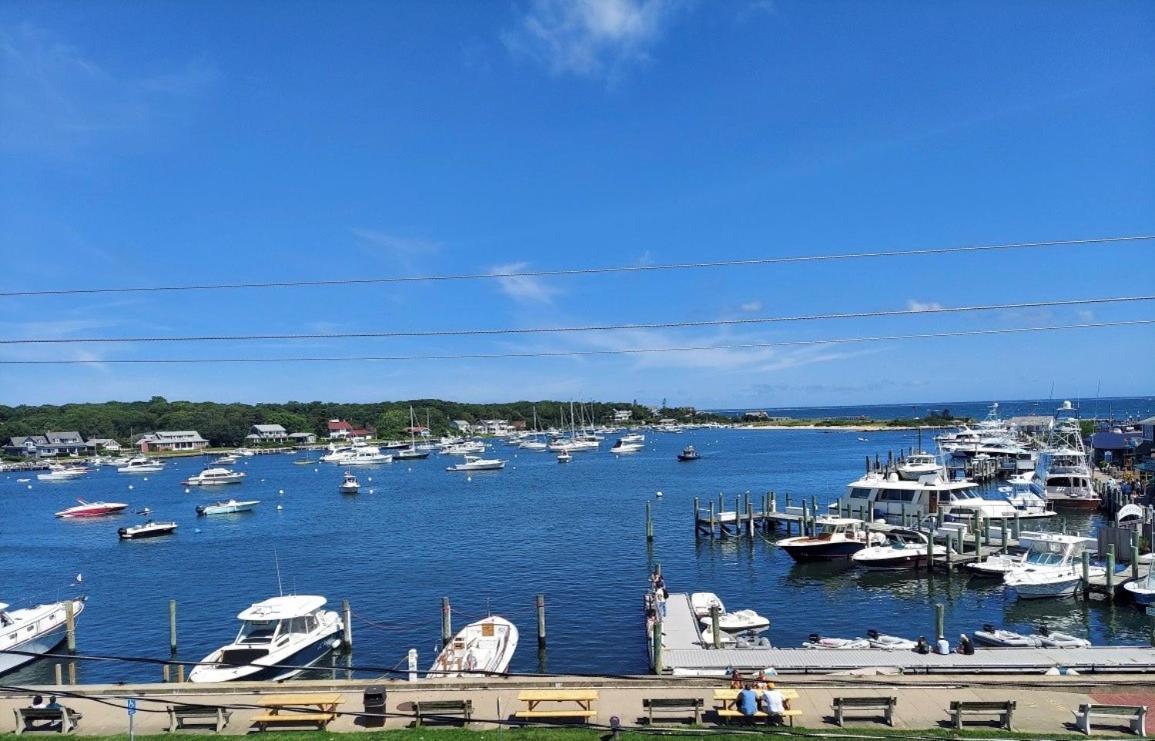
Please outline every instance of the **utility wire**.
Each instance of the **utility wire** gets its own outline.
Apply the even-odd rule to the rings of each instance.
[[[529,271],[494,271],[483,273],[471,273],[316,280],[172,285],[153,286],[0,291],[0,298],[92,294],[169,292],[216,290],[315,287],[525,278],[706,269],[879,258],[996,252],[1064,246],[1117,245],[1155,239],[1155,235],[1130,235],[1126,236],[927,248],[890,251],[866,251],[821,255],[807,255],[644,265],[548,269]]]
[[[38,345],[235,341],[281,341],[345,339],[413,338],[436,337],[518,335],[654,329],[675,329],[726,326],[740,326],[809,321],[876,318],[902,316],[946,314],[1053,307],[1063,307],[1155,301],[1155,295],[1025,302],[949,307],[933,306],[925,308],[916,308],[766,317],[753,317],[707,320],[550,327],[429,330],[405,330],[317,333],[217,335],[68,338],[0,338],[0,345]]]
[[[260,358],[256,357],[98,359],[1,360],[0,365],[72,365],[95,364],[198,364],[387,361],[410,361],[600,356],[656,353],[762,349],[778,347],[849,344],[885,341],[1030,333],[1082,329],[1138,326],[1155,324],[1155,318],[1074,324],[891,335],[697,346],[525,352],[358,356],[292,357]]]

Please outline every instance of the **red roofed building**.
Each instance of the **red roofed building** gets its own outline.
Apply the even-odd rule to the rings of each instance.
[[[348,439],[353,429],[351,423],[338,419],[333,420],[329,420],[327,425],[329,439]]]

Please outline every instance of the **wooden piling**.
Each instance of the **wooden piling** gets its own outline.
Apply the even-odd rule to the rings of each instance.
[[[169,622],[170,644],[170,656],[176,656],[178,652],[177,625],[177,603],[175,599],[169,599]]]
[[[652,640],[652,645],[653,667],[654,673],[660,675],[663,671],[662,648],[662,637],[663,633],[660,609],[656,614],[653,625]]]
[[[185,668],[183,663],[178,663],[176,667],[176,674],[178,683],[184,683],[185,679]]]
[[[55,686],[63,686],[63,665],[59,663],[54,664]]]
[[[442,639],[442,648],[452,640],[452,630],[451,607],[450,602],[448,597],[442,597],[442,623],[441,627]]]
[[[171,683],[170,672],[170,668],[169,664],[165,663],[162,667],[162,677],[164,683]]]
[[[720,608],[716,603],[710,605],[710,612],[712,632],[712,641],[714,650],[721,648]]]
[[[1017,510],[1014,515],[1012,535],[1016,540],[1020,539],[1021,529],[1020,514]]]
[[[349,599],[342,599],[343,632],[342,637],[343,648],[347,651],[351,649],[353,644],[353,633],[351,617],[351,608]]]
[[[74,602],[70,599],[64,601],[65,613],[66,635],[66,645],[68,653],[75,653],[76,647],[75,620]]]
[[[1081,567],[1082,582],[1084,597],[1088,597],[1091,591],[1090,578],[1090,552],[1084,549],[1081,554]]]
[[[1007,554],[1008,550],[1008,542],[1009,538],[1008,527],[1008,519],[1004,516],[1000,521],[1000,529],[1001,533],[1000,538],[1000,550],[1003,555]]]
[[[935,631],[936,641],[945,638],[945,608],[943,604],[939,603],[935,605]]]
[[[699,497],[694,497],[694,527],[696,536],[700,534],[700,501]]]
[[[539,649],[545,648],[546,644],[546,632],[545,601],[544,594],[537,594],[536,599],[537,623],[537,631],[538,645]]]
[[[651,503],[647,501],[646,506],[646,537],[647,541],[653,541],[654,537],[653,524],[652,518]]]
[[[932,531],[928,533],[926,555],[926,567],[928,574],[932,570],[934,559],[934,533]]]
[[[1132,579],[1138,580],[1139,576],[1139,535],[1137,531],[1133,530],[1130,534],[1130,549],[1131,571]]]
[[[709,506],[709,515],[710,535],[712,538],[715,534],[716,525],[715,508],[714,503],[711,499]]]
[[[1115,546],[1112,542],[1107,545],[1107,561],[1106,584],[1108,596],[1108,600],[1114,600],[1115,594],[1115,573],[1116,559]]]
[[[802,512],[800,526],[800,535],[804,536],[807,535],[808,521],[808,507],[807,502],[803,499],[802,506]]]
[[[755,534],[754,505],[748,498],[746,503],[747,507],[747,525],[749,537],[753,538]]]
[[[77,683],[77,665],[75,661],[70,661],[68,664],[68,684],[75,686]]]

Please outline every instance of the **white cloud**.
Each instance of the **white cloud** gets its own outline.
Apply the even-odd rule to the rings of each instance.
[[[757,300],[751,300],[740,305],[741,311],[749,313],[761,311],[763,307],[762,301]]]
[[[441,250],[441,244],[431,240],[400,236],[375,229],[359,228],[352,228],[351,232],[361,243],[368,253],[376,257],[384,256],[389,261],[397,264],[406,270],[413,270],[421,258],[435,254]]]
[[[907,301],[907,309],[910,311],[919,312],[936,311],[944,308],[941,303],[932,301],[926,302],[919,301],[915,299],[911,299]]]
[[[1084,322],[1091,322],[1095,320],[1095,314],[1093,310],[1085,309],[1076,310],[1076,315],[1079,321]]]
[[[624,66],[648,60],[650,47],[658,41],[676,10],[684,4],[681,0],[532,0],[517,29],[503,34],[502,40],[511,52],[526,55],[543,63],[555,74],[572,74],[580,76],[613,78]]]
[[[503,275],[495,280],[501,291],[507,296],[519,302],[526,303],[552,303],[554,296],[559,292],[539,278],[531,276],[509,275]],[[497,266],[491,269],[490,274],[495,275],[525,271],[529,264],[525,262],[516,262]]]

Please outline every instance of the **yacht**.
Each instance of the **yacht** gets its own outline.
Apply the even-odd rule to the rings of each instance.
[[[152,473],[164,471],[165,466],[164,462],[160,460],[152,459],[142,456],[137,456],[128,460],[126,464],[117,468],[118,473]]]
[[[104,502],[87,502],[78,498],[78,504],[74,506],[55,513],[56,517],[68,519],[77,518],[90,518],[116,514],[126,509],[128,505],[124,503]]]
[[[1034,599],[1052,597],[1064,597],[1073,595],[1081,583],[1081,555],[1088,547],[1098,544],[1095,539],[1072,535],[1052,533],[1041,533],[1034,537],[1022,563],[1012,568],[1004,577],[1004,584],[1014,590],[1020,599]],[[1090,576],[1101,576],[1106,572],[1102,566],[1090,566]]]
[[[521,442],[518,447],[522,449],[534,452],[542,452],[548,450],[548,444],[540,440],[534,439],[528,439]]]
[[[474,455],[465,455],[463,463],[453,465],[446,468],[447,471],[456,472],[464,472],[494,470],[498,470],[504,468],[506,461],[498,459],[487,459]]]
[[[156,522],[150,520],[142,524],[118,528],[118,536],[121,540],[140,539],[163,536],[174,533],[178,526],[176,522],[171,521],[165,522]]]
[[[1077,413],[1070,401],[1065,401],[1057,410],[1047,447],[1040,456],[1035,481],[1036,490],[1057,508],[1072,510],[1096,510],[1102,502],[1092,486],[1092,475],[1088,464]]]
[[[341,462],[345,465],[369,465],[388,464],[393,462],[393,455],[382,453],[378,447],[372,446],[357,446],[352,449],[350,454]]]
[[[463,627],[442,650],[427,674],[430,678],[465,677],[481,674],[500,674],[505,673],[518,644],[519,634],[515,625],[505,618],[498,616],[490,616]]]
[[[940,470],[941,465],[936,456],[920,451],[905,458],[896,465],[896,472],[901,479],[909,481],[918,481],[922,476],[936,473]]]
[[[881,533],[871,532],[866,529],[866,524],[860,520],[827,516],[820,516],[814,520],[818,532],[813,535],[805,535],[778,540],[776,544],[797,561],[826,560],[849,558],[856,552],[870,545],[882,545],[886,539]]]
[[[205,469],[198,474],[191,476],[181,483],[186,486],[210,486],[232,484],[240,484],[247,475],[243,472],[237,472],[221,467],[212,467]]]
[[[224,454],[215,460],[213,464],[220,466],[227,466],[235,464],[239,461],[239,456],[232,454]]]
[[[460,455],[472,455],[484,453],[486,447],[484,442],[480,441],[467,441],[441,447],[440,454],[455,456]]]
[[[927,566],[928,538],[923,532],[905,529],[894,529],[883,534],[886,539],[885,544],[868,546],[854,553],[851,557],[852,564],[870,570],[899,570]],[[932,545],[933,556],[945,556],[947,552],[946,546]]]
[[[631,441],[627,442],[625,437],[618,439],[611,448],[609,452],[616,454],[634,453],[643,450],[645,446],[644,442]]]
[[[66,638],[66,618],[67,602],[71,602],[74,619],[83,611],[85,604],[83,598],[45,604],[11,610],[8,604],[0,603],[0,675],[13,670],[38,658],[38,654],[49,653]]]
[[[246,500],[240,501],[233,499],[222,501],[209,505],[197,505],[196,512],[199,516],[203,516],[227,514],[232,514],[251,511],[254,506],[261,502],[258,500]]]
[[[321,660],[340,644],[338,637],[344,627],[337,612],[322,609],[327,601],[324,596],[294,595],[274,597],[254,604],[237,615],[242,624],[237,637],[229,644],[213,652],[194,667],[189,676],[190,682],[209,683],[240,680],[261,681],[281,681],[292,677]]]
[[[357,494],[359,491],[359,482],[354,474],[346,472],[342,483],[339,487],[340,494]]]
[[[86,468],[74,466],[63,466],[55,465],[50,467],[49,472],[38,474],[36,478],[40,481],[53,482],[71,481],[84,476],[90,471]]]

